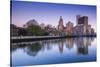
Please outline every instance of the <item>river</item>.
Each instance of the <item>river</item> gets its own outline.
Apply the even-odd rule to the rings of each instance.
[[[22,66],[35,65],[50,64],[66,63],[82,62],[95,61],[96,61],[96,38],[85,37],[81,37],[79,38],[67,38],[57,39],[49,40],[35,41],[29,42],[15,43],[11,43],[11,65],[14,66]]]

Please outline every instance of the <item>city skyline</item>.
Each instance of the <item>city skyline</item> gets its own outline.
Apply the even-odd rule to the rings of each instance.
[[[96,7],[94,6],[78,5],[66,4],[56,4],[50,3],[30,2],[12,1],[12,16],[11,14],[12,19],[12,23],[16,25],[22,27],[25,23],[26,25],[26,22],[33,19],[37,20],[37,21],[39,24],[44,23],[45,25],[50,24],[54,26],[57,26],[58,25],[59,17],[62,16],[64,23],[65,26],[67,22],[68,24],[68,21],[70,21],[75,24],[73,25],[76,26],[76,15],[81,15],[88,16],[89,18],[89,25],[90,23],[95,30],[96,32]]]

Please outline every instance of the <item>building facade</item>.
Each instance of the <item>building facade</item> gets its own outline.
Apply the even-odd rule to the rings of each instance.
[[[66,28],[65,29],[66,35],[72,35],[73,33],[73,23],[69,21],[68,22],[66,25]]]
[[[83,16],[77,15],[76,17],[76,21],[77,23],[75,27],[74,28],[74,34],[79,35],[92,35],[91,31],[92,33],[92,29],[91,26],[88,22],[88,17],[87,16]]]
[[[58,26],[58,30],[61,32],[65,31],[64,30],[63,19],[61,15],[60,17]]]

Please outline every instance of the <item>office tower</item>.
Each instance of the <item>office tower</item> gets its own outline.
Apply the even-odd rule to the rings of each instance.
[[[64,30],[63,19],[61,15],[60,17],[58,27],[59,32],[60,31],[63,31]]]

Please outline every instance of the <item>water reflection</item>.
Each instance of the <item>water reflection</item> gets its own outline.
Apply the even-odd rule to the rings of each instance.
[[[49,40],[40,41],[34,42],[30,44],[30,41],[29,44],[25,44],[24,42],[24,44],[20,44],[12,45],[11,48],[12,48],[11,51],[15,51],[20,48],[24,49],[24,50],[28,55],[32,56],[36,56],[38,53],[38,52],[42,50],[43,51],[47,50],[51,50],[55,45],[58,46],[59,52],[62,53],[63,53],[64,47],[65,46],[67,46],[65,47],[69,49],[73,48],[74,45],[76,45],[77,49],[77,54],[87,55],[88,53],[88,46],[92,44],[90,43],[95,39],[93,38],[66,38],[68,39],[63,39]]]
[[[25,50],[28,55],[32,56],[36,56],[39,51],[41,50],[42,46],[41,47],[40,43],[33,43],[35,44],[31,44],[31,45],[26,47]]]
[[[90,43],[95,39],[91,38],[75,38],[75,40],[74,41],[77,46],[77,54],[81,54],[86,55],[88,54],[88,46],[92,44]]]
[[[66,48],[70,48],[69,49],[73,48],[74,43],[74,39],[73,38],[69,38],[67,39],[66,40]]]
[[[38,41],[26,42],[16,43],[12,43],[11,46],[12,63],[13,66],[17,66],[30,65],[45,64],[60,63],[66,63],[77,62],[92,61],[96,61],[96,38],[68,38],[64,39],[65,38],[61,39],[47,40]]]
[[[32,42],[26,43],[20,44],[22,43],[14,45],[12,44],[11,48],[13,48],[11,50],[12,52],[15,51],[20,48],[23,49],[24,49],[24,50],[28,55],[32,56],[36,56],[37,55],[39,51],[44,51],[42,52],[47,51],[54,49],[56,45],[57,46],[58,46],[59,53],[63,54],[63,50],[66,49],[67,49],[71,50],[75,44],[77,52],[76,52],[79,56],[80,54],[83,55],[87,55],[88,53],[88,46],[91,46],[91,42],[95,39],[93,38],[69,38],[65,39],[59,39],[51,40],[37,41],[30,43]],[[65,45],[66,48],[64,48]]]
[[[10,48],[11,48],[10,51],[12,52],[16,51],[16,50],[21,48],[21,49],[26,47],[26,44],[23,44],[19,45],[21,44],[17,44],[15,45],[11,45]]]

